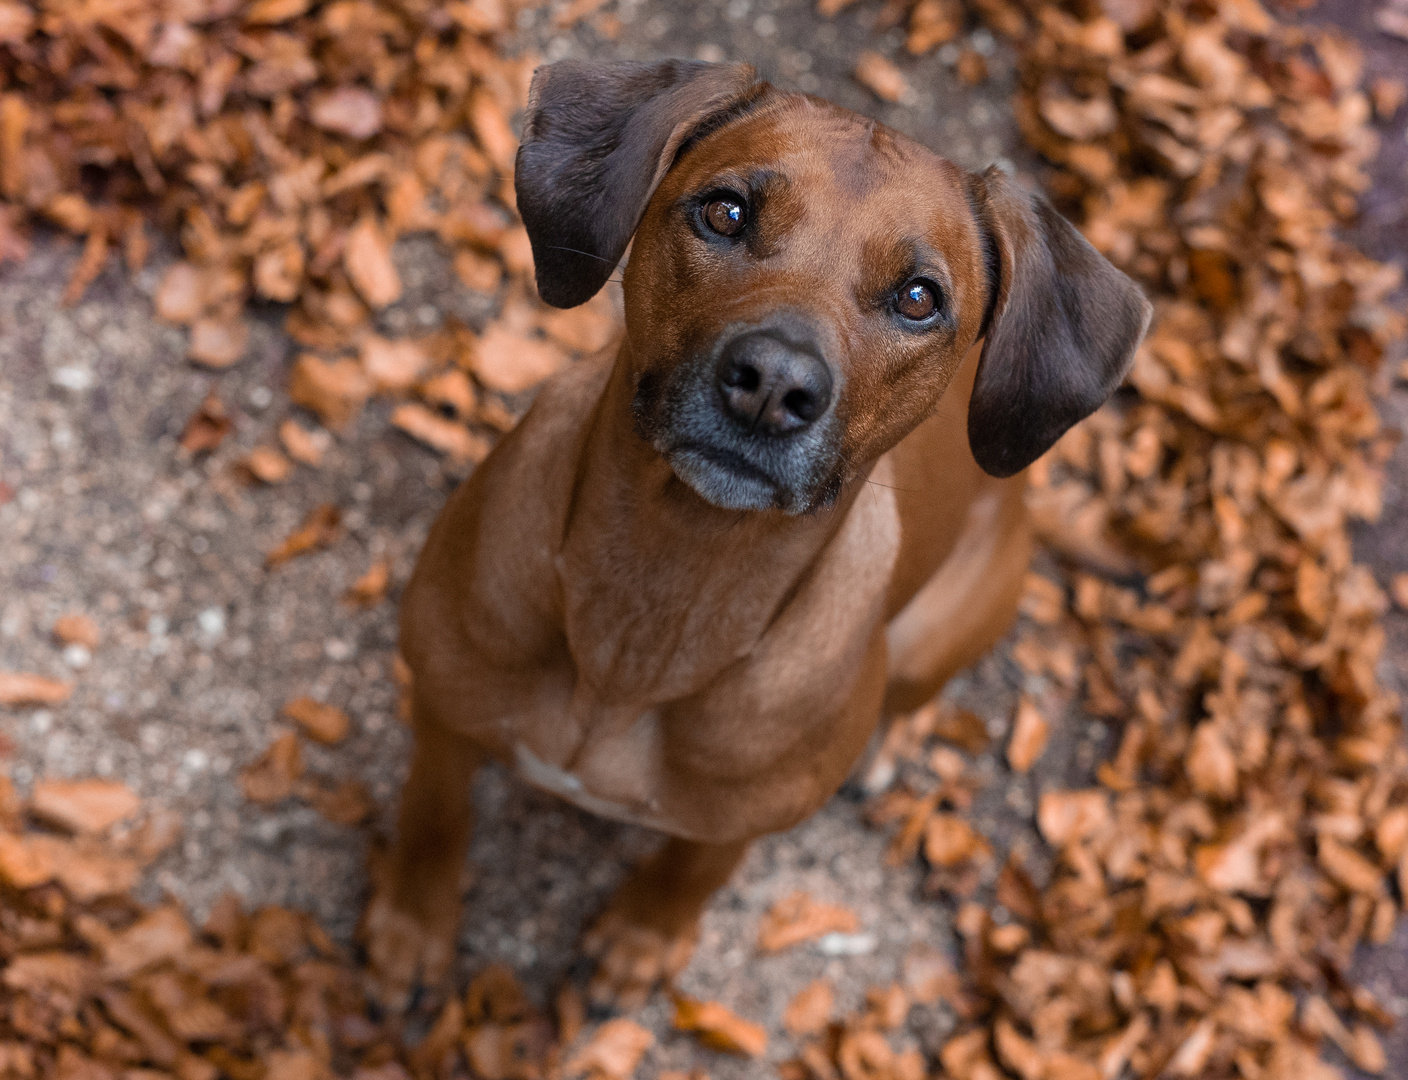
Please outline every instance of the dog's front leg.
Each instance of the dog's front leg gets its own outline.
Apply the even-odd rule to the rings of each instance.
[[[360,928],[372,970],[372,991],[388,1009],[403,1010],[416,984],[438,988],[448,975],[454,956],[461,909],[461,876],[473,825],[472,789],[474,776],[484,757],[477,745],[425,718],[426,709],[415,708],[415,744],[410,773],[403,792],[395,847],[373,865],[373,897]]]
[[[671,980],[688,963],[696,943],[700,916],[711,895],[727,881],[747,850],[748,840],[716,845],[671,838],[658,853],[637,866],[618,890],[603,915],[583,939],[584,950],[599,961],[589,990],[594,1004],[614,1004],[624,1009],[639,1008],[656,985]]]

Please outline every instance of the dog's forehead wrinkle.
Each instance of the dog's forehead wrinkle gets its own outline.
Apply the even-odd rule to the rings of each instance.
[[[906,193],[933,186],[950,187],[952,178],[936,173],[936,166],[947,165],[946,173],[958,174],[953,166],[914,140],[872,119],[820,100],[800,95],[780,95],[774,100],[700,140],[703,154],[692,161],[690,183],[707,184],[709,173],[720,177],[731,172],[743,177],[771,170],[780,180],[811,192],[808,209],[823,205],[836,208],[828,217],[860,214],[867,217],[886,202],[905,199]],[[834,230],[836,223],[808,215],[815,227]],[[833,192],[836,198],[824,198],[824,192]]]

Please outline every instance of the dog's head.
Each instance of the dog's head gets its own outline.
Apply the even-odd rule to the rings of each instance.
[[[1072,425],[1099,407],[1124,377],[1151,311],[1136,285],[1107,262],[1043,197],[1024,192],[995,168],[975,176],[882,125],[814,98],[782,93],[760,82],[747,65],[676,61],[602,64],[566,61],[537,70],[515,174],[518,206],[533,246],[539,292],[559,308],[584,303],[602,287],[635,237],[625,276],[626,344],[620,355],[635,388],[635,426],[693,491],[721,508],[802,513],[832,502],[845,483],[931,414],[972,344],[986,337],[967,416],[969,440],[975,459],[990,475],[1009,476],[1026,467]]]

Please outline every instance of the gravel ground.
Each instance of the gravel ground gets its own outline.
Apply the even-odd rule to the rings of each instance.
[[[47,238],[25,264],[0,271],[0,669],[74,677],[79,689],[62,708],[0,713],[13,778],[23,787],[39,775],[115,775],[185,819],[184,842],[160,862],[147,890],[175,895],[200,915],[221,892],[310,910],[345,941],[364,900],[367,831],[336,827],[301,805],[264,810],[244,801],[234,777],[279,731],[279,705],[304,693],[343,707],[354,717],[354,735],[335,749],[305,748],[310,770],[369,782],[387,828],[410,745],[395,715],[395,602],[356,612],[337,599],[376,557],[392,561],[393,598],[456,475],[431,454],[388,428],[386,403],[374,403],[324,459],[277,488],[248,488],[236,478],[233,464],[295,414],[283,390],[294,345],[280,330],[281,310],[261,312],[246,359],[218,377],[185,364],[185,333],[154,321],[150,297],[174,251],[166,250],[135,280],[111,266],[76,308],[56,304],[79,249],[68,240]],[[733,883],[715,898],[683,987],[769,1025],[773,1061],[789,1056],[780,1013],[797,989],[824,973],[835,981],[841,1008],[857,1005],[867,986],[895,979],[903,952],[916,940],[948,945],[950,908],[923,898],[918,870],[884,865],[884,837],[861,822],[858,799],[844,792],[806,824],[756,845]],[[886,121],[972,168],[1003,158],[1026,166],[1010,113],[1011,61],[981,30],[967,43],[988,55],[992,78],[975,90],[957,83],[949,52],[902,63],[916,92],[913,102],[884,106],[848,76],[861,47],[897,55],[899,36],[869,37],[873,4],[826,23],[802,3],[767,0],[692,5],[647,1],[620,5],[620,38],[607,42],[588,28],[550,38],[540,23],[524,21],[522,39],[545,55],[693,56],[750,60],[778,84],[815,92]],[[461,953],[462,976],[504,960],[543,1001],[575,962],[574,940],[630,863],[655,842],[648,833],[591,818],[488,769],[476,791],[481,810]],[[977,762],[990,780],[973,813],[1000,853],[1013,843],[1033,844],[1029,812],[1043,786],[1083,782],[1112,736],[1102,725],[1069,716],[1032,777],[1012,779],[990,758]],[[797,889],[853,907],[864,925],[858,955],[829,956],[813,945],[763,959],[752,948],[759,916],[777,899]],[[381,317],[387,333],[432,327],[451,314],[478,323],[484,306],[459,286],[433,243],[404,242],[396,252],[408,295]],[[702,1067],[722,1079],[770,1074],[767,1065],[720,1058],[669,1032],[665,1004],[657,997],[639,1019],[658,1034],[646,1070]],[[1362,551],[1386,577],[1408,567],[1408,449],[1395,458],[1384,521],[1363,533]],[[1022,678],[1000,650],[958,681],[952,692],[1001,732]],[[322,502],[342,507],[346,533],[333,548],[266,572],[262,556]],[[185,420],[212,389],[233,413],[237,429],[212,456],[193,460],[176,446]],[[1370,235],[1380,256],[1403,255],[1404,195],[1402,175],[1386,172]],[[57,616],[76,610],[92,615],[105,637],[91,657],[53,645],[48,632]],[[1365,959],[1365,974],[1390,996],[1408,997],[1408,938]],[[911,1035],[932,1051],[953,1023],[941,1010],[914,1010]],[[1390,616],[1392,679],[1408,654],[1408,617]],[[1385,408],[1400,427],[1408,409],[1400,393]],[[1408,1063],[1408,1036],[1398,1034],[1391,1053]]]

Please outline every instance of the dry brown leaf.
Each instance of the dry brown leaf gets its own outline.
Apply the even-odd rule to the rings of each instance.
[[[0,831],[0,879],[12,887],[21,890],[32,888],[50,882],[56,874],[51,846],[39,842],[44,838],[21,837]]]
[[[458,420],[466,420],[477,417],[477,402],[476,395],[468,376],[458,369],[449,369],[421,384],[418,393],[430,406],[446,416],[452,415]]]
[[[281,483],[286,480],[292,471],[292,464],[276,447],[260,446],[251,451],[241,462],[245,469],[257,480],[263,483],[272,485]]]
[[[229,318],[198,318],[192,326],[187,356],[193,361],[203,366],[215,369],[227,368],[242,358],[248,345],[249,329],[242,317]]]
[[[946,813],[938,813],[930,817],[924,829],[924,853],[927,860],[933,865],[946,868],[958,866],[973,859],[987,851],[987,845],[967,821],[958,815]]]
[[[509,176],[513,171],[518,144],[502,108],[491,94],[482,91],[473,95],[469,108],[468,118],[479,143],[502,175]]]
[[[262,805],[272,805],[292,795],[296,784],[303,774],[302,754],[297,737],[290,732],[277,738],[260,757],[250,764],[239,776],[240,784],[247,798]]]
[[[110,978],[127,979],[147,967],[182,956],[192,945],[192,935],[190,927],[183,915],[173,907],[165,906],[156,909],[104,942],[102,948],[105,974]]]
[[[712,1049],[749,1057],[758,1057],[765,1053],[768,1041],[766,1030],[762,1025],[742,1019],[718,1002],[697,1000],[676,994],[673,1024],[675,1028],[694,1034],[699,1041]]]
[[[359,363],[346,359],[328,361],[311,354],[301,354],[296,361],[290,378],[289,393],[291,400],[315,413],[324,424],[335,429],[346,428],[357,415],[372,391],[372,384]],[[304,460],[293,449],[285,432],[281,429],[286,449],[298,460]]]
[[[1379,30],[1386,34],[1408,41],[1408,12],[1385,6],[1375,13],[1375,22]]]
[[[859,929],[859,920],[854,913],[843,907],[821,903],[799,890],[776,902],[760,920],[757,945],[763,952],[776,952],[832,932],[853,933]]]
[[[286,420],[280,425],[279,432],[280,441],[289,457],[302,464],[315,468],[321,465],[322,459],[331,443],[331,438],[326,431],[320,430],[309,432],[293,420]]]
[[[1381,77],[1373,80],[1370,87],[1370,92],[1376,118],[1384,123],[1391,123],[1408,98],[1408,83],[1400,79]]]
[[[273,568],[300,555],[331,546],[340,537],[341,512],[331,504],[322,504],[309,513],[302,524],[265,556],[265,568]]]
[[[327,1066],[318,1056],[306,1049],[275,1049],[268,1052],[264,1061],[265,1068],[264,1080],[332,1080],[331,1070]],[[265,4],[275,0],[260,0]]]
[[[34,706],[57,705],[67,701],[73,690],[73,684],[30,673],[10,672],[0,672],[0,706]]]
[[[984,82],[989,74],[987,64],[983,56],[973,49],[965,49],[960,54],[954,68],[960,81],[968,86],[976,86]]]
[[[246,10],[244,14],[245,22],[252,25],[262,25],[282,23],[301,16],[309,9],[311,0],[256,0]]]
[[[66,645],[78,644],[95,650],[101,643],[102,635],[97,623],[89,616],[83,613],[71,612],[59,617],[53,624],[52,633],[59,642]]]
[[[358,140],[364,140],[376,134],[382,128],[382,102],[374,93],[360,86],[343,86],[314,96],[310,101],[309,115],[315,126]]]
[[[611,343],[617,332],[617,320],[607,301],[605,293],[600,293],[592,301],[571,309],[553,309],[540,315],[539,323],[548,336],[569,350],[587,353],[597,352]]]
[[[433,449],[461,462],[480,461],[488,454],[490,447],[487,441],[456,422],[438,415],[423,405],[412,402],[398,406],[391,415],[391,424]]]
[[[488,388],[506,393],[518,393],[533,387],[558,370],[566,361],[566,356],[558,347],[546,341],[525,336],[498,322],[487,327],[479,342],[473,360],[473,374]]]
[[[302,287],[306,263],[304,247],[296,241],[289,241],[263,252],[255,259],[251,277],[256,292],[261,296],[278,302],[289,303],[296,300]]]
[[[1320,864],[1331,878],[1347,890],[1373,896],[1379,894],[1384,888],[1384,874],[1374,863],[1349,847],[1328,836],[1322,836],[1318,842],[1318,856]]]
[[[943,703],[939,708],[934,722],[933,733],[936,737],[957,746],[971,754],[981,753],[987,746],[990,740],[986,724],[972,711]]]
[[[1007,760],[1013,770],[1020,773],[1028,772],[1044,751],[1049,733],[1049,726],[1032,701],[1025,696],[1019,701],[1012,733],[1007,749]]]
[[[912,55],[921,55],[958,37],[964,28],[965,15],[959,0],[918,0],[910,13],[905,49]]]
[[[79,846],[72,842],[49,836],[32,836],[27,839],[31,849],[44,853],[40,857],[51,869],[51,877],[78,901],[85,902],[126,892],[136,884],[141,868],[133,859]]]
[[[402,284],[397,270],[391,258],[390,246],[380,227],[374,219],[367,217],[360,220],[348,233],[344,250],[343,263],[349,279],[367,305],[376,310],[396,302],[402,296]]]
[[[110,245],[107,232],[101,227],[89,232],[83,250],[61,297],[61,303],[68,307],[78,303],[87,288],[100,274],[107,260]]]
[[[1394,576],[1390,585],[1390,593],[1394,602],[1400,609],[1408,610],[1408,573],[1401,573]]]
[[[626,1080],[633,1075],[645,1053],[654,1043],[653,1034],[633,1021],[625,1018],[616,1018],[605,1023],[596,1031],[586,1045],[577,1051],[565,1066],[565,1074],[570,1077],[585,1074],[610,1080]]]
[[[907,81],[897,66],[882,55],[870,50],[860,52],[853,74],[856,80],[883,101],[897,103],[912,96],[912,92]]]
[[[834,1006],[834,991],[830,982],[824,979],[818,979],[807,985],[792,999],[783,1015],[783,1027],[794,1037],[817,1034],[826,1028],[831,1019]]]
[[[363,342],[361,348],[361,360],[363,368],[378,393],[398,393],[411,389],[426,369],[430,360],[419,343],[406,340],[392,341],[371,334]]]
[[[7,2],[0,6],[0,41],[17,44],[24,41],[33,28],[35,19],[31,11],[20,3]],[[6,194],[12,194],[7,189]]]
[[[181,325],[188,325],[197,320],[206,308],[206,299],[198,270],[188,262],[177,262],[167,272],[156,292],[156,313],[169,322],[176,322]]]
[[[1109,822],[1109,796],[1099,789],[1083,791],[1051,791],[1043,794],[1039,803],[1037,821],[1042,835],[1049,843],[1058,848],[1079,842],[1106,827]]]
[[[1088,140],[1114,131],[1118,122],[1116,111],[1110,97],[1103,95],[1082,99],[1073,97],[1058,88],[1051,87],[1040,96],[1038,107],[1042,117],[1060,134],[1076,140]]]
[[[281,710],[283,716],[297,725],[307,737],[325,745],[336,745],[349,735],[351,723],[347,713],[336,707],[305,696],[289,700]]]
[[[467,248],[462,248],[455,253],[453,264],[457,276],[466,287],[479,292],[492,293],[498,290],[503,278],[502,267],[497,260]]]
[[[378,559],[372,563],[365,573],[350,586],[344,598],[350,603],[362,607],[372,607],[385,600],[390,578],[390,563],[385,559]]]
[[[179,445],[186,451],[194,454],[213,451],[233,430],[233,423],[221,401],[214,393],[209,393],[203,400],[200,406],[187,421],[179,440]]]
[[[1238,788],[1238,771],[1235,757],[1218,725],[1212,721],[1204,721],[1195,731],[1186,766],[1187,772],[1194,789],[1201,793],[1230,800],[1236,793]]]
[[[302,785],[300,792],[320,815],[333,824],[349,827],[362,825],[373,817],[376,811],[376,806],[368,787],[363,781],[347,780],[334,784],[315,783]]]
[[[36,817],[73,833],[101,833],[133,815],[141,805],[140,797],[120,781],[96,779],[69,780],[42,779],[35,782],[30,801],[30,810]]]

